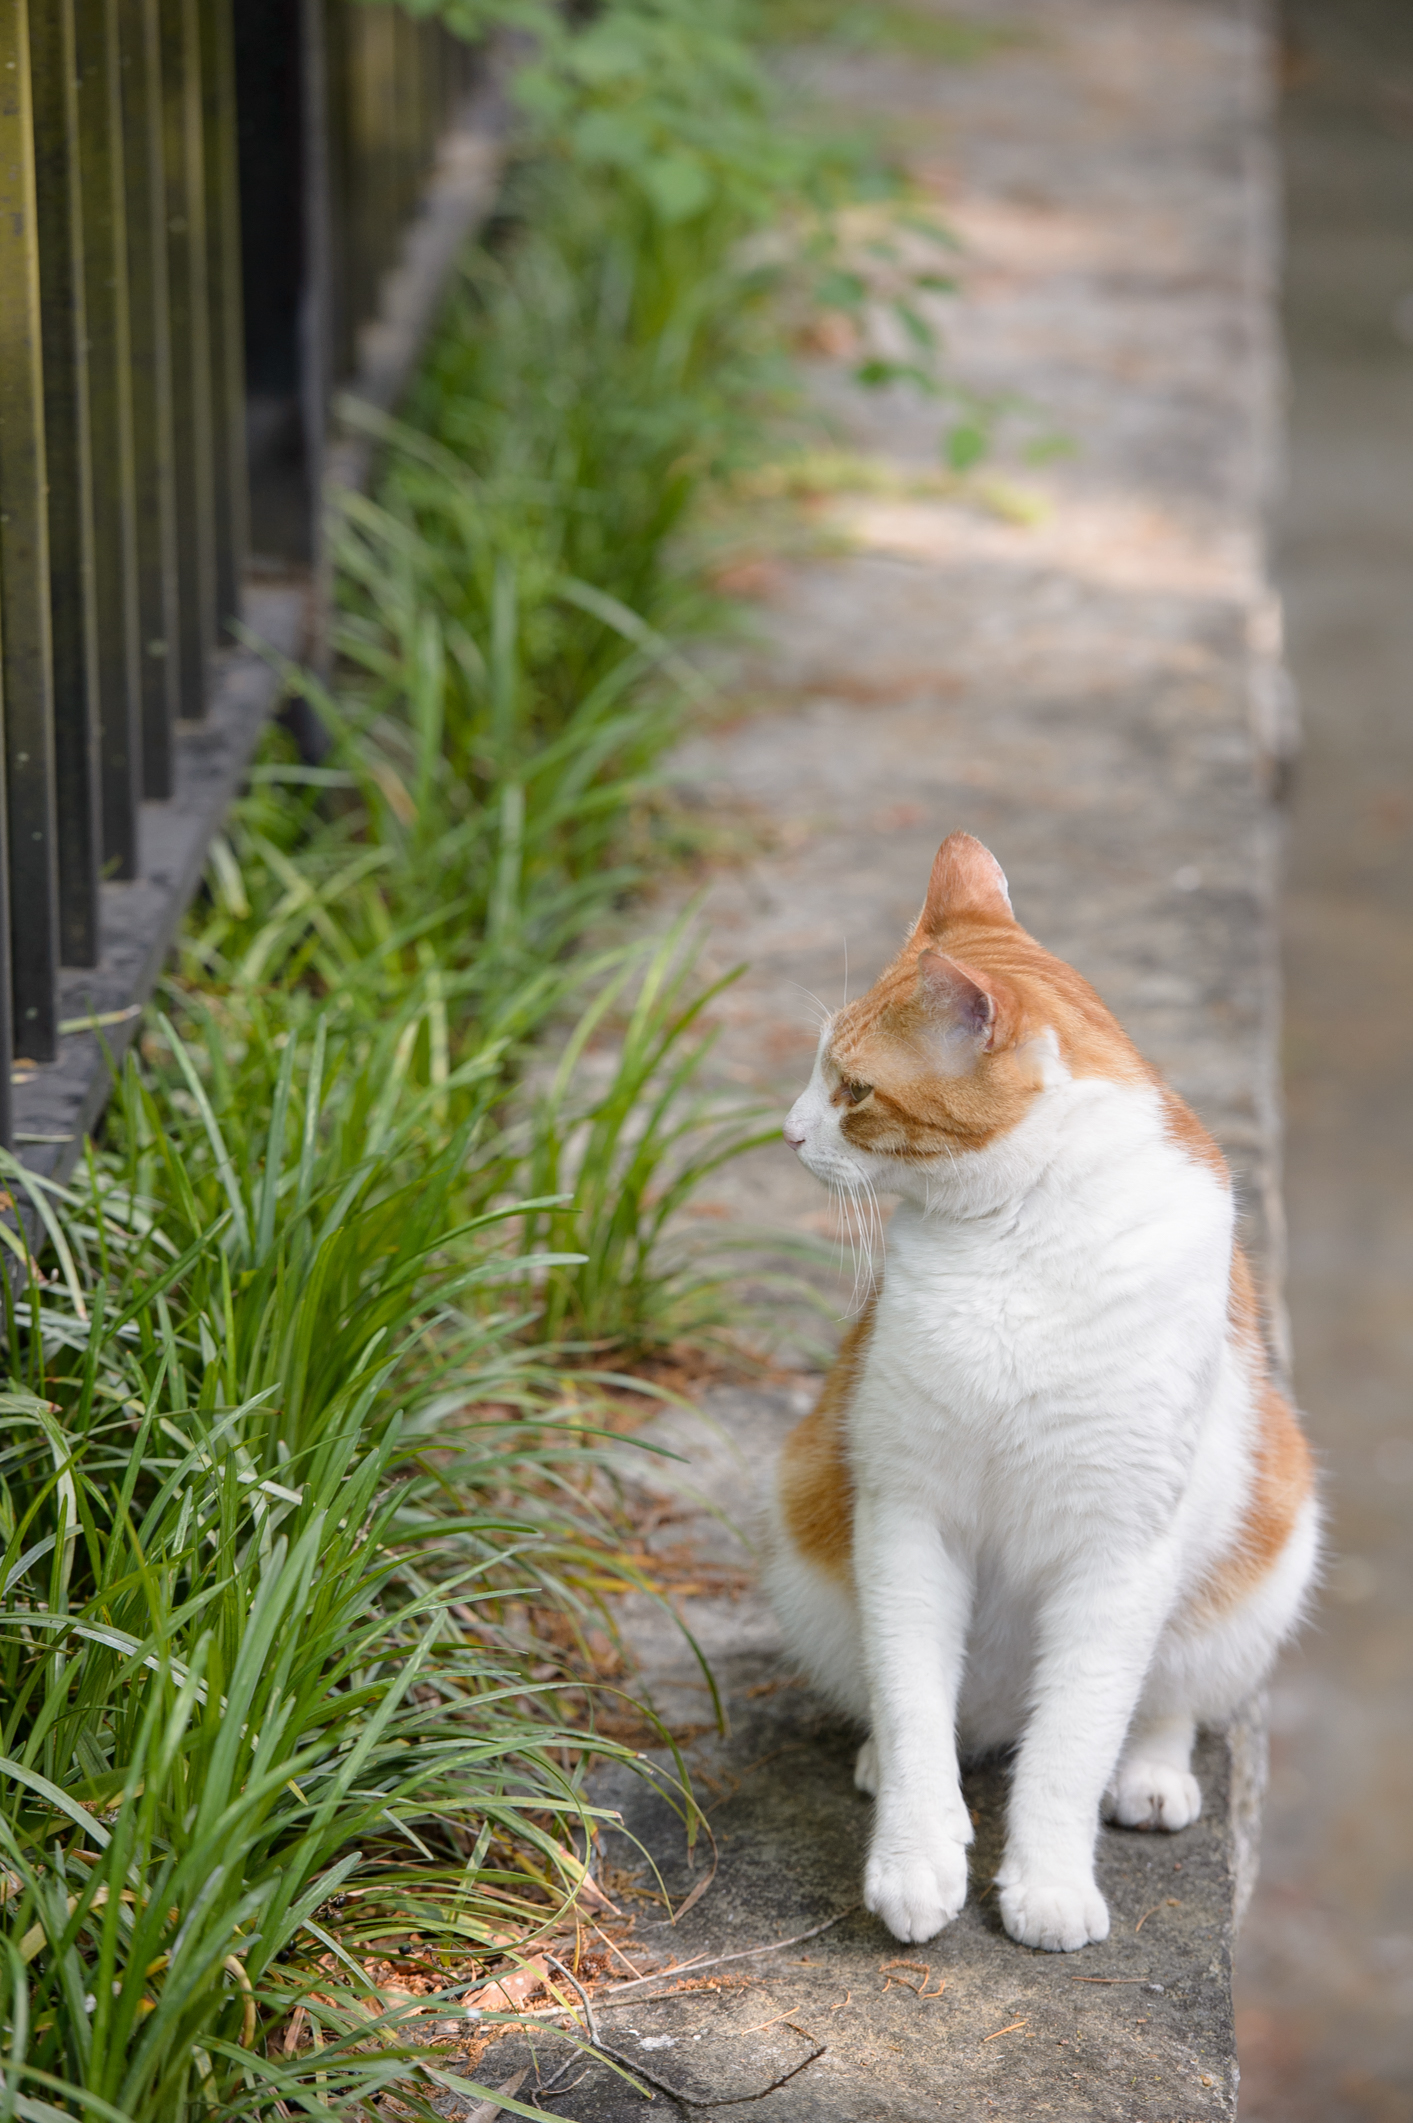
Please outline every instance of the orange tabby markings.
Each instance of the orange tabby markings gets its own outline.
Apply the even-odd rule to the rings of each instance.
[[[1259,1354],[1264,1365],[1264,1350],[1261,1334],[1259,1305],[1249,1262],[1241,1245],[1237,1242],[1233,1247],[1229,1281],[1228,1315],[1235,1337],[1248,1350]]]
[[[1191,1157],[1211,1170],[1226,1189],[1230,1189],[1230,1173],[1221,1150],[1182,1098],[1161,1080],[1153,1070],[1152,1077],[1162,1100],[1169,1138]]]
[[[851,1568],[853,1485],[847,1457],[846,1429],[847,1411],[873,1327],[877,1300],[871,1298],[858,1320],[849,1329],[814,1410],[789,1433],[783,1449],[780,1473],[781,1501],[786,1523],[800,1555],[832,1574],[847,1579]]]
[[[1048,1031],[1070,1076],[1142,1084],[1154,1077],[1089,983],[1020,928],[1012,915],[1001,872],[989,852],[969,835],[958,833],[944,841],[935,860],[926,903],[904,948],[867,993],[835,1018],[827,1073],[837,1102],[849,1099],[848,1084],[867,1084],[873,1095],[851,1106],[842,1124],[845,1141],[863,1151],[919,1159],[963,1149],[978,1150],[1018,1125],[1044,1080],[1028,1041]],[[934,1064],[935,1028],[923,956],[938,957],[991,999],[993,1017],[984,1045],[986,1069],[939,1073]],[[1221,1156],[1180,1101],[1171,1095],[1173,1131],[1204,1160]]]
[[[1208,1574],[1189,1608],[1193,1618],[1212,1619],[1247,1596],[1283,1553],[1315,1485],[1311,1450],[1291,1407],[1269,1376],[1269,1362],[1261,1328],[1259,1303],[1249,1262],[1240,1244],[1234,1244],[1230,1271],[1228,1315],[1234,1338],[1246,1355],[1255,1389],[1257,1428],[1253,1444],[1251,1485],[1243,1518],[1232,1546]]]
[[[1303,1507],[1313,1492],[1314,1474],[1311,1450],[1286,1397],[1268,1378],[1261,1388],[1258,1412],[1259,1428],[1254,1448],[1252,1482],[1245,1514],[1234,1545],[1209,1574],[1193,1603],[1196,1614],[1210,1618],[1236,1605],[1253,1590],[1286,1550]]]

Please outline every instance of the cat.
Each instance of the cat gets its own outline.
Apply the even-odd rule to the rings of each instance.
[[[826,1024],[809,1084],[790,1111],[783,1136],[815,1176],[846,1193],[895,1192],[880,1286],[847,1335],[815,1409],[787,1438],[769,1508],[765,1580],[789,1647],[823,1695],[868,1726],[855,1781],[876,1800],[863,1900],[901,1942],[932,1939],[963,1907],[972,1825],[959,1788],[959,1756],[1016,1746],[998,1904],[1009,1935],[1028,1946],[1066,1952],[1106,1938],[1110,1920],[1092,1870],[1099,1814],[1128,1827],[1179,1830],[1199,1818],[1202,1794],[1189,1766],[1196,1725],[1222,1720],[1258,1685],[1301,1615],[1319,1549],[1310,1448],[1269,1369],[1224,1158],[1192,1113],[1141,1058],[1091,987],[1018,925],[1000,864],[976,838],[955,832],[941,845],[912,935],[869,992]]]

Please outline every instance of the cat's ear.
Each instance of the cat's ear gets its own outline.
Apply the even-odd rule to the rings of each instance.
[[[930,1041],[946,1073],[960,1073],[971,1068],[980,1056],[1004,1040],[1003,1006],[1007,998],[1003,990],[940,953],[924,949],[916,961],[919,994]]]
[[[966,914],[1010,922],[1014,919],[1006,877],[997,860],[983,844],[968,833],[958,831],[950,835],[939,848],[933,864],[921,924],[926,933],[936,932],[949,920]]]

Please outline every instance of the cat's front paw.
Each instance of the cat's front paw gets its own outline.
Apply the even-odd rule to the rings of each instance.
[[[872,1798],[877,1796],[880,1784],[880,1777],[876,1745],[871,1737],[862,1743],[857,1754],[854,1773],[854,1784],[859,1791]]]
[[[926,1833],[877,1839],[868,1859],[864,1880],[864,1903],[902,1943],[921,1943],[935,1937],[963,1908],[967,1887],[966,1845],[938,1829]]]
[[[1187,1827],[1199,1818],[1202,1804],[1201,1789],[1195,1777],[1164,1762],[1136,1760],[1122,1765],[1103,1801],[1104,1818],[1128,1828],[1174,1832]]]
[[[1106,1938],[1110,1928],[1108,1909],[1091,1875],[1060,1876],[1028,1873],[1009,1876],[1004,1868],[997,1881],[1003,1922],[1009,1935],[1019,1943],[1052,1952],[1073,1951]]]

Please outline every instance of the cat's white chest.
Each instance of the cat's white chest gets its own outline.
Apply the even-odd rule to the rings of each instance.
[[[1211,1387],[1223,1334],[1229,1215],[1217,1190],[1159,1145],[1140,1140],[1119,1185],[1058,1187],[982,1214],[949,1218],[906,1207],[895,1220],[874,1334],[851,1420],[855,1472],[867,1487],[932,1499],[940,1522],[978,1545],[1020,1532],[1036,1560],[1072,1542],[1079,1528],[1115,1522],[1152,1527],[1176,1507]]]

